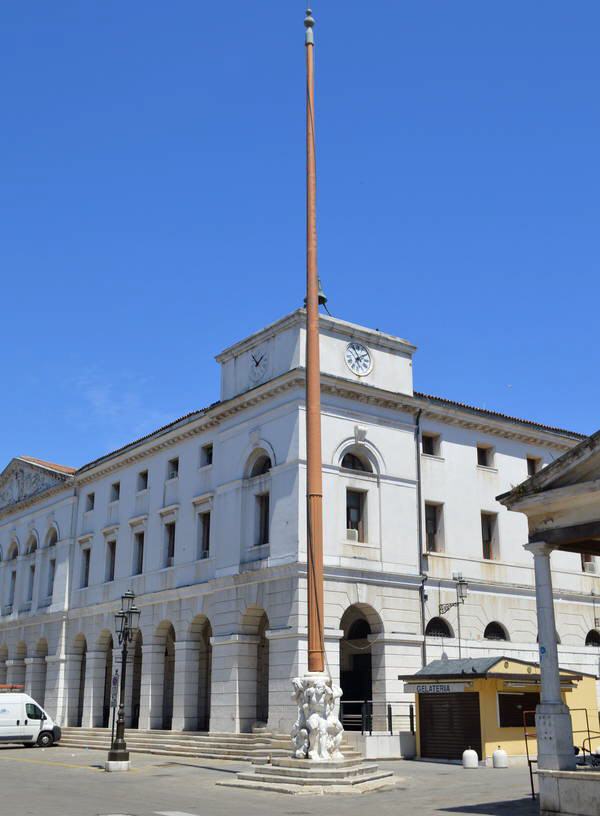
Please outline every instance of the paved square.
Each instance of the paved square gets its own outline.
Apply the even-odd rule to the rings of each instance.
[[[388,762],[384,767],[394,771],[398,778],[397,786],[389,791],[353,796],[295,796],[218,787],[215,782],[252,766],[243,763],[132,754],[132,772],[120,774],[108,774],[103,771],[105,752],[84,749],[60,748],[28,750],[3,746],[0,750],[0,789],[2,793],[2,811],[15,816],[123,816],[261,816],[271,813],[281,816],[340,816],[364,816],[365,809],[377,811],[377,816],[397,816],[404,813],[417,816],[536,816],[539,807],[529,797],[529,780],[526,768],[465,770],[455,765],[409,762]]]

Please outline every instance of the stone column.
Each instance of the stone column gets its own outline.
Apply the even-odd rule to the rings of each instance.
[[[131,728],[133,713],[133,676],[134,654],[134,644],[130,644],[128,648],[125,690],[125,722],[126,728]],[[113,656],[113,666],[112,673],[114,677],[114,674],[117,667],[119,671],[119,677],[122,670],[122,665],[121,654],[119,650],[118,659]],[[111,723],[112,721],[112,710],[111,712]]]
[[[45,658],[46,662],[46,690],[44,708],[57,724],[64,725],[68,723],[67,714],[67,696],[65,692],[65,678],[66,658],[63,656],[49,655]]]
[[[212,653],[211,711],[210,731],[236,733],[249,732],[256,719],[257,691],[257,651],[259,640],[258,636],[242,634],[211,637]]]
[[[82,727],[86,728],[93,727],[100,727],[102,724],[106,659],[106,651],[87,651],[86,656],[86,671],[84,697]]]
[[[40,706],[44,706],[46,678],[46,662],[45,657],[30,657],[25,659],[25,693],[29,694]]]
[[[25,673],[26,669],[25,662],[23,658],[6,659],[7,675],[7,684],[12,685],[25,685]]]
[[[63,673],[64,672],[63,684],[64,706],[64,724],[71,726],[77,725],[77,719],[79,700],[79,693],[83,654],[67,654],[63,659],[64,661]],[[87,684],[87,677],[85,677],[83,682]]]
[[[526,544],[525,549],[532,553],[534,557],[541,683],[541,699],[536,711],[536,724],[538,751],[538,768],[549,770],[570,770],[576,768],[571,719],[568,707],[563,702],[561,696],[559,667],[550,560],[551,546],[542,541]]]
[[[161,729],[163,722],[163,697],[165,644],[143,644],[142,649],[142,671],[141,680],[139,729]]]
[[[198,714],[199,660],[199,643],[191,641],[176,641],[175,646],[175,665],[173,711],[172,730],[176,731],[189,730],[197,730]]]
[[[301,666],[306,667],[307,636],[305,628],[303,633],[299,633],[297,629],[283,629],[279,630],[267,630],[266,635],[269,642],[269,708],[268,727],[271,732],[287,735],[297,716],[297,704],[293,701],[290,679],[300,674],[300,640],[303,644],[303,652],[304,660]]]

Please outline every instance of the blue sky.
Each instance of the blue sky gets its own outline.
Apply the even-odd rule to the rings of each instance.
[[[76,466],[218,397],[218,367],[212,358],[220,349],[302,304],[304,282],[304,4],[295,0],[222,1],[93,0],[3,3],[0,11],[3,126],[0,130],[0,265],[3,338],[0,461],[24,453]],[[600,130],[597,2],[424,2],[316,0],[320,271],[334,315],[400,335],[416,344],[415,386],[423,391],[583,432],[598,428],[600,348],[596,326],[599,289]]]

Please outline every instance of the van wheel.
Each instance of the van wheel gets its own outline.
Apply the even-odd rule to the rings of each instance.
[[[42,732],[38,737],[37,741],[37,745],[44,748],[52,746],[54,742],[53,735],[49,732]]]

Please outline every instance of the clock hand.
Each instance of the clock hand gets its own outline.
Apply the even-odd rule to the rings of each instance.
[[[252,353],[251,356],[255,364],[256,367],[257,363],[256,359]]]
[[[255,359],[255,364],[257,368],[258,366],[263,359],[264,357],[264,355],[261,355],[257,362]]]

